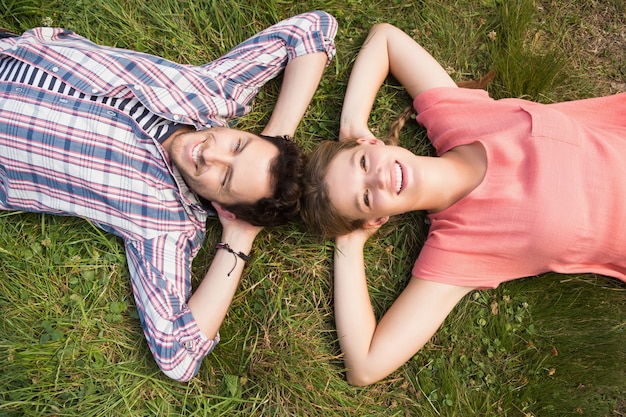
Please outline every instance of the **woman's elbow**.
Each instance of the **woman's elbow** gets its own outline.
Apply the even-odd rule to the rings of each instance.
[[[361,369],[351,368],[346,371],[346,377],[347,381],[350,385],[359,386],[365,386],[373,384],[380,380],[385,376],[375,376],[370,373],[365,369]]]
[[[387,35],[391,32],[396,31],[400,30],[399,29],[393,25],[389,23],[384,22],[382,23],[377,23],[373,25],[370,29],[370,34],[375,33],[382,33],[386,35]]]

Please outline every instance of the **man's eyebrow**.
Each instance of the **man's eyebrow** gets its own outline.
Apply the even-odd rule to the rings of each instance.
[[[224,187],[225,191],[230,191],[231,187],[233,172],[232,166],[228,168],[228,169],[226,181]],[[239,138],[238,140],[240,140],[241,144],[238,152],[239,154],[245,150],[250,142],[250,139]]]
[[[232,169],[233,168],[229,167],[227,169],[225,182],[223,187],[225,191],[229,191],[231,186],[232,176]]]

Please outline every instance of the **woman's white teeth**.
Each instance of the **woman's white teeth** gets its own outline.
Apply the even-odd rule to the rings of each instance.
[[[402,170],[400,165],[396,161],[395,166],[396,180],[395,184],[396,192],[397,194],[401,191],[403,182]]]

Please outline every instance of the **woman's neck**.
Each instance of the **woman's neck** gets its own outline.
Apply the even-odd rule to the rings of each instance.
[[[483,146],[478,141],[471,144],[458,146],[452,149],[436,159],[437,168],[430,177],[431,195],[431,207],[426,210],[430,212],[438,212],[448,208],[470,194],[483,181],[487,167],[487,157]]]

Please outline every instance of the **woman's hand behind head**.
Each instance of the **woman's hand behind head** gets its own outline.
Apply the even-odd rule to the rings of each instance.
[[[370,222],[366,222],[360,227],[346,234],[340,235],[336,237],[337,244],[341,244],[349,242],[362,245],[372,236],[376,233],[379,229],[389,218],[385,218],[380,221],[374,223]]]

